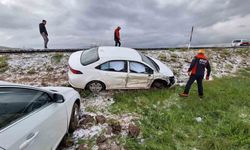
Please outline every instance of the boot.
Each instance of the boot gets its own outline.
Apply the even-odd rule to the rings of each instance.
[[[188,94],[182,93],[180,93],[179,96],[182,97],[188,97]]]

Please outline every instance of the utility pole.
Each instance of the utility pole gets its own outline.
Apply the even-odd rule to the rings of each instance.
[[[189,43],[188,46],[188,51],[190,49],[192,38],[194,27],[192,26],[190,37]]]

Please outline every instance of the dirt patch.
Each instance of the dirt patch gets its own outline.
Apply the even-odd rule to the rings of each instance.
[[[86,98],[82,98],[81,103],[81,116],[80,125],[78,129],[68,138],[73,140],[73,145],[62,148],[65,150],[77,149],[81,147],[81,146],[88,147],[88,149],[116,149],[114,148],[120,149],[124,149],[123,147],[117,138],[121,136],[126,138],[130,134],[135,138],[139,135],[138,131],[138,127],[134,127],[131,123],[132,123],[140,118],[137,114],[132,114],[132,113],[116,115],[109,112],[109,108],[115,101],[113,98],[113,91],[106,92],[108,91],[100,93],[99,95],[91,95]],[[85,110],[92,110],[90,112]]]

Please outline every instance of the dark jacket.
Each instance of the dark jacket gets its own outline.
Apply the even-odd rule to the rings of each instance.
[[[117,39],[119,41],[120,40],[120,36],[119,29],[117,27],[114,32],[114,38],[115,42]]]
[[[207,69],[207,73],[206,76],[208,77],[210,76],[211,68],[209,62],[207,58],[204,54],[197,54],[194,59],[193,59],[189,68],[188,71],[189,73],[191,70],[191,75],[202,76],[204,76],[205,68]]]
[[[40,23],[39,26],[40,33],[42,34],[43,32],[47,35],[48,35],[45,25],[42,23]]]

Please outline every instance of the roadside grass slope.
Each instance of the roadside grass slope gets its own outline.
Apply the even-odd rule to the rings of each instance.
[[[209,150],[213,149],[218,150],[240,149],[245,150],[250,149],[250,69],[246,69],[241,71],[236,77],[229,77],[218,79],[204,83],[205,96],[202,100],[198,98],[196,84],[193,85],[190,93],[190,97],[186,98],[182,98],[178,96],[178,93],[182,92],[184,87],[176,87],[171,89],[157,90],[134,91],[130,91],[116,94],[115,97],[116,102],[112,105],[111,110],[114,113],[134,112],[141,115],[141,119],[136,123],[140,126],[142,134],[140,138],[134,139],[132,138],[120,139],[127,149],[134,150],[142,149],[153,150],[162,150],[175,149],[188,150],[190,149]]]
[[[4,56],[0,56],[0,73],[5,72],[8,68],[8,61],[7,63],[8,57]]]

